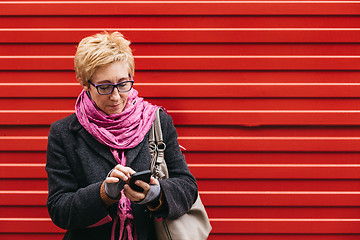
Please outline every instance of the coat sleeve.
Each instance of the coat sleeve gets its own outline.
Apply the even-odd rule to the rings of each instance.
[[[59,227],[65,229],[72,229],[88,227],[108,216],[108,213],[101,200],[100,193],[101,182],[95,183],[85,187],[80,187],[73,171],[66,151],[67,147],[63,139],[64,131],[57,122],[51,125],[48,141],[46,170],[48,175],[48,188],[49,192],[47,201],[47,205],[50,216],[55,224]]]
[[[195,178],[190,172],[184,156],[181,152],[177,138],[178,136],[171,117],[165,113],[160,112],[160,116],[164,140],[165,144],[166,144],[165,157],[169,173],[169,178],[167,179],[160,180],[161,189],[165,197],[167,207],[165,211],[159,214],[164,218],[177,218],[188,212],[197,198],[197,186]]]

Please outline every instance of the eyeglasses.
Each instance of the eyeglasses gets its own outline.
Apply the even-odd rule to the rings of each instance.
[[[129,76],[131,80],[128,80],[120,82],[116,84],[111,84],[105,83],[107,84],[101,84],[97,85],[93,83],[89,80],[88,82],[96,88],[98,93],[101,95],[106,95],[111,94],[114,90],[115,86],[120,93],[124,93],[130,91],[132,88],[134,82],[130,74]]]

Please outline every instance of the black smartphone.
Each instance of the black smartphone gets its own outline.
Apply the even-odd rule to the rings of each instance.
[[[134,183],[136,182],[134,181],[141,180],[147,183],[150,183],[151,171],[149,170],[145,170],[143,171],[137,172],[132,175],[129,181],[129,186],[134,190],[139,192],[143,192],[145,190]]]

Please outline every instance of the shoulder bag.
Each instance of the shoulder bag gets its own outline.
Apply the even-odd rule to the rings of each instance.
[[[205,209],[202,203],[199,195],[198,194],[197,199],[191,208],[188,213],[176,219],[162,219],[154,218],[154,224],[156,233],[158,240],[206,240],[212,229]],[[164,156],[164,152],[166,148],[166,145],[163,141],[161,126],[160,122],[159,111],[164,111],[159,107],[156,112],[156,116],[149,135],[149,142],[151,158],[151,171],[153,176],[157,179],[162,179],[169,178],[168,171]]]

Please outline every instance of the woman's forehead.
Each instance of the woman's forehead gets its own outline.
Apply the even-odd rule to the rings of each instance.
[[[116,82],[127,79],[129,76],[129,68],[127,63],[125,62],[121,62],[117,61],[100,67],[96,70],[91,79],[94,82],[105,82],[103,83],[110,82]]]

